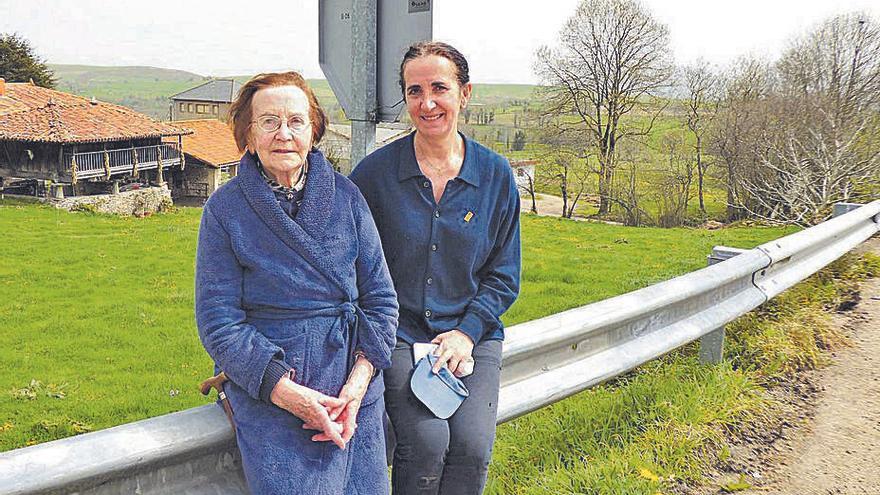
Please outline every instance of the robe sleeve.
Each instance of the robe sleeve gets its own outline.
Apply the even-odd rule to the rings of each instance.
[[[246,314],[241,306],[243,269],[232,248],[231,238],[207,204],[203,211],[199,232],[196,261],[195,304],[196,321],[201,342],[217,366],[226,373],[227,377],[247,392],[253,399],[261,399],[261,385],[266,375],[273,375],[273,371],[284,358],[283,350],[271,342],[246,321]],[[275,365],[270,369],[270,362]]]
[[[512,304],[518,295],[520,288],[521,262],[520,217],[520,201],[513,174],[508,175],[507,197],[500,197],[496,208],[501,208],[503,212],[501,216],[502,220],[495,243],[485,264],[478,270],[479,284],[476,295],[471,299],[459,324],[458,328],[469,336],[476,345],[484,336],[493,332],[502,326],[500,317]]]
[[[363,351],[366,357],[376,369],[385,369],[391,366],[391,354],[395,344],[398,319],[398,306],[397,297],[384,256],[378,232],[368,206],[360,192],[355,191],[356,201],[354,208],[354,215],[357,227],[358,243],[358,254],[356,262],[358,293],[358,305],[366,316],[367,324],[358,326],[358,348]]]

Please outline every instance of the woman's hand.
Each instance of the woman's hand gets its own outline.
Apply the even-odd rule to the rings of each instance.
[[[374,366],[364,357],[359,355],[346,382],[338,397],[342,404],[329,410],[330,419],[342,425],[341,438],[347,444],[354,434],[357,427],[357,415],[363,399],[374,373]],[[312,437],[312,441],[328,441],[332,439],[323,431]],[[303,428],[322,430],[318,426],[306,423]]]
[[[272,403],[286,410],[299,418],[312,429],[319,430],[327,439],[337,445],[340,449],[344,449],[347,442],[342,438],[343,425],[330,418],[330,412],[345,405],[343,400],[325,395],[315,390],[297,384],[285,376],[275,386],[270,396]]]
[[[465,369],[472,364],[472,352],[474,343],[469,336],[460,330],[455,329],[438,335],[430,342],[439,345],[434,354],[438,357],[433,367],[433,372],[438,373],[445,363],[450,371],[457,375],[467,374]]]

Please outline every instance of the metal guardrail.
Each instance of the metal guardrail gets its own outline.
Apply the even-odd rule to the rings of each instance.
[[[706,354],[719,358],[723,326],[807,277],[880,231],[880,201],[875,201],[819,225],[742,252],[720,249],[712,254],[721,261],[700,270],[626,294],[508,328],[504,347],[502,381],[498,423],[518,417],[621,374],[683,345],[703,337],[703,346],[719,346]],[[222,410],[213,404],[193,409],[0,454],[0,494],[9,495],[70,493],[87,494],[247,494],[234,438]]]

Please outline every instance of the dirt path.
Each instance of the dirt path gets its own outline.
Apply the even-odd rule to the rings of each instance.
[[[561,216],[563,203],[562,199],[563,198],[547,194],[538,194],[535,201],[538,215],[543,216]],[[530,211],[531,205],[531,197],[527,195],[523,195],[521,198],[521,207],[523,211]]]
[[[561,197],[542,193],[537,195],[535,203],[539,216],[545,216],[562,217],[563,201]],[[523,212],[531,211],[531,198],[528,194],[521,195],[521,208]],[[582,221],[589,221],[579,211],[581,206],[589,199],[582,198],[578,203],[578,206],[572,219]],[[602,222],[605,223],[611,223],[616,224],[616,222]]]
[[[848,327],[853,346],[837,351],[832,365],[816,374],[810,381],[815,387],[815,407],[807,412],[803,427],[782,433],[772,447],[777,453],[768,473],[757,472],[759,479],[756,488],[738,493],[746,495],[774,495],[880,494],[880,277],[862,284],[860,303],[849,316],[839,318],[838,323]],[[865,247],[880,255],[880,240],[875,237]]]

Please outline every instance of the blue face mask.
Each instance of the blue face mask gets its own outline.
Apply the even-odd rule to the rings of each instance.
[[[437,358],[430,353],[418,362],[412,373],[410,385],[414,395],[439,419],[449,418],[454,413],[469,394],[468,390],[462,381],[456,377],[446,367],[442,367],[436,375],[432,370]]]

